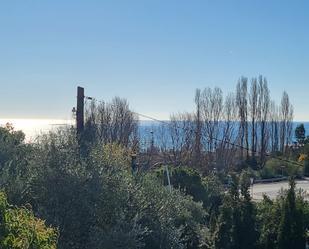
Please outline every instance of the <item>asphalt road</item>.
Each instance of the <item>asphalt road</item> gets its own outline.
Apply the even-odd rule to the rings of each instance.
[[[257,200],[258,201],[263,199],[263,194],[265,194],[271,198],[272,199],[276,198],[281,190],[283,189],[287,189],[288,188],[288,184],[287,180],[282,182],[270,183],[260,183],[254,184],[251,188],[252,193],[253,191],[253,200]],[[309,181],[307,180],[299,180],[297,181],[296,182],[296,188],[299,189],[299,188],[303,190],[305,194],[305,199],[309,201]]]

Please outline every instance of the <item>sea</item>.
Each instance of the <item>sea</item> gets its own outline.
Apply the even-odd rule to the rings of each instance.
[[[29,142],[34,141],[36,137],[42,134],[47,133],[51,131],[54,131],[60,128],[71,127],[75,125],[75,121],[71,119],[25,119],[7,118],[5,119],[0,119],[0,126],[4,126],[8,123],[14,127],[14,130],[21,130],[25,133],[26,141]],[[158,128],[161,123],[157,121],[144,120],[140,120],[139,125],[139,131],[142,138],[149,141],[152,136],[158,136],[154,133],[158,133],[160,132]],[[293,124],[293,131],[299,124],[303,123],[306,131],[306,135],[309,135],[309,122],[304,122],[294,121]]]

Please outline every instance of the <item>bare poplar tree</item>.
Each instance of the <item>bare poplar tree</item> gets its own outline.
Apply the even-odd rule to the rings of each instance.
[[[248,159],[249,155],[249,151],[248,130],[248,107],[247,94],[248,96],[247,89],[247,85],[248,79],[245,77],[241,77],[241,78],[238,82],[236,90],[236,105],[238,109],[239,125],[239,133],[238,133],[241,149],[241,157],[243,160],[244,154],[244,150],[246,150],[246,155]]]
[[[235,102],[236,101],[235,96],[232,92],[226,96],[224,104],[223,116],[222,127],[222,141],[219,148],[217,150],[217,164],[222,166],[222,168],[226,170],[235,165],[236,159],[235,155],[238,148],[234,146],[236,137],[237,127],[237,108]]]
[[[258,107],[259,89],[256,77],[255,79],[254,77],[251,82],[251,85],[249,97],[249,114],[251,118],[251,150],[254,157],[257,150],[257,131],[258,111]]]
[[[289,145],[291,143],[293,134],[293,126],[294,112],[294,108],[292,104],[290,104],[289,112],[288,116],[287,127],[287,132],[286,141],[286,145]]]
[[[195,139],[194,158],[194,162],[196,165],[196,167],[200,167],[201,165],[201,144],[202,130],[201,111],[201,91],[200,89],[196,89],[195,100],[196,107],[195,122]]]
[[[202,93],[201,98],[201,109],[203,124],[203,143],[206,148],[207,154],[208,155],[207,159],[208,163],[214,164],[212,168],[216,166],[215,163],[216,159],[217,151],[222,145],[223,141],[222,140],[222,125],[223,109],[224,111],[223,104],[223,93],[221,89],[217,87],[213,89],[209,88],[205,88]]]
[[[269,128],[268,124],[270,104],[270,95],[266,78],[263,78],[261,75],[259,78],[259,96],[258,103],[259,109],[258,107],[259,122],[260,130],[259,134],[260,138],[260,161],[262,165],[265,163],[266,157],[269,141]]]
[[[175,115],[171,115],[169,128],[168,131],[170,135],[170,140],[171,144],[170,149],[170,153],[168,153],[168,160],[175,165],[192,165],[192,160],[194,149],[194,139],[195,141],[194,132],[194,116],[189,113],[180,113]]]
[[[291,139],[292,131],[291,133],[292,128],[293,114],[293,107],[290,102],[288,94],[284,91],[282,96],[280,110],[280,151],[285,153],[287,145],[290,143]]]
[[[275,102],[276,101],[271,101],[270,112],[270,130],[271,136],[270,134],[271,144],[271,150],[272,152],[276,152],[279,151],[279,133],[280,129],[279,124],[280,126],[279,115],[279,108]]]

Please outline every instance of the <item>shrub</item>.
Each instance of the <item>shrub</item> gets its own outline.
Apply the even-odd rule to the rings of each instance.
[[[1,249],[56,249],[58,234],[56,230],[52,228],[45,225],[44,221],[34,217],[32,211],[25,208],[16,208],[11,206],[7,203],[7,199],[4,193],[0,191],[0,245]]]
[[[293,163],[286,162],[278,159],[273,158],[267,161],[265,166],[260,172],[260,177],[263,178],[271,178],[285,176],[301,176],[303,173],[303,167],[299,165],[297,165]]]

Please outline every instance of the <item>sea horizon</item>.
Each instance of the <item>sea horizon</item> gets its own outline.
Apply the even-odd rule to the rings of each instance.
[[[16,131],[20,130],[25,133],[26,141],[30,141],[34,139],[38,136],[47,132],[55,130],[62,127],[75,125],[75,119],[63,119],[41,118],[0,118],[0,126],[4,126],[8,123],[12,124],[12,125]],[[158,125],[160,121],[146,120],[139,120],[140,126],[145,128]],[[295,120],[297,121],[293,121],[293,130],[299,124],[303,123],[305,127],[307,136],[309,133],[309,121],[299,121]],[[171,120],[159,120],[164,122],[168,122]]]

